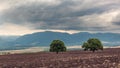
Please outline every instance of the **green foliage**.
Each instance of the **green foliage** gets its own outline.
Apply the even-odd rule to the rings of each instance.
[[[56,52],[58,55],[58,52],[65,52],[66,50],[66,48],[64,42],[60,40],[53,40],[51,44],[50,45],[50,52]]]
[[[92,38],[88,39],[88,41],[83,43],[82,48],[84,48],[84,50],[89,50],[94,52],[96,50],[103,50],[103,46],[100,40],[95,38]]]
[[[89,49],[89,44],[86,42],[84,42],[82,48],[84,48],[85,51]]]

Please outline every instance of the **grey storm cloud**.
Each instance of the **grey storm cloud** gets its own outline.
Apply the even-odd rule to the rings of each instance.
[[[90,21],[86,21],[87,18],[89,19],[90,18],[94,17],[95,14],[99,16],[100,15],[109,11],[116,9],[118,9],[120,5],[119,5],[120,3],[118,1],[120,0],[116,0],[116,2],[111,0],[100,0],[102,1],[94,0],[90,0],[92,1],[86,0],[58,0],[61,3],[48,5],[48,3],[50,4],[51,2],[46,3],[44,4],[41,3],[36,0],[31,0],[34,2],[24,2],[24,4],[20,4],[18,5],[12,6],[9,8],[3,11],[1,15],[0,15],[2,20],[0,21],[4,22],[8,22],[21,25],[25,25],[26,23],[28,24],[32,24],[35,30],[36,29],[52,29],[69,30],[94,30],[92,31],[103,30],[107,28],[103,26],[96,25],[96,23],[101,23],[94,19],[96,21],[92,22],[90,19]],[[120,24],[119,22],[114,22],[117,23],[113,25]],[[53,1],[56,3],[57,0],[56,0]],[[94,25],[89,25],[92,24]],[[87,15],[88,17],[86,17]]]
[[[120,13],[113,19],[112,23],[113,21],[113,25],[116,24],[114,25],[119,25],[120,27]]]

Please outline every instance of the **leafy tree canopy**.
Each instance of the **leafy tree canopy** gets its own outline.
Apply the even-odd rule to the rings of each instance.
[[[66,50],[66,48],[64,42],[60,40],[53,40],[50,45],[50,52],[56,52],[58,55],[58,52],[65,52]]]
[[[86,41],[88,42],[84,42],[82,46],[83,49],[84,47],[84,50],[89,50],[94,52],[96,50],[103,50],[103,46],[100,40],[96,38],[91,38]]]

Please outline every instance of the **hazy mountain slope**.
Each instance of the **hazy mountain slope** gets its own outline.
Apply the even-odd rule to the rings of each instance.
[[[67,44],[69,42],[70,44],[69,40],[71,40],[70,37],[70,35],[66,33],[52,32],[47,32],[49,31],[45,32],[40,32],[26,35],[22,36],[15,41],[15,44],[20,45],[28,46],[32,46],[36,45],[34,46],[40,45],[41,46],[45,46],[49,45],[51,41],[55,39],[59,39],[65,41]]]
[[[83,32],[74,34],[63,33],[57,32],[52,32],[49,31],[45,32],[40,32],[26,35],[22,36],[15,41],[15,44],[19,45],[30,46],[38,46],[36,45],[41,46],[48,46],[52,40],[57,39],[63,40],[66,44],[67,45],[80,45],[85,41],[90,38],[98,38],[102,41],[107,42],[112,42],[110,43],[115,42],[119,42],[120,40],[120,34],[110,33],[94,33],[92,34],[87,32]],[[115,44],[113,45],[117,45],[119,44]]]
[[[12,48],[14,47],[10,45],[15,45],[10,42],[14,42],[19,36],[0,36],[0,49],[3,50],[7,48]]]
[[[4,37],[1,38],[0,36],[0,49],[19,49],[28,47],[41,46],[49,46],[52,40],[57,39],[64,41],[67,46],[76,45],[82,45],[83,43],[84,42],[90,38],[99,38],[102,42],[104,45],[111,46],[115,46],[120,45],[120,34],[112,33],[93,33],[83,32],[72,34],[65,33],[55,32],[45,31],[47,32],[39,32],[31,34],[24,35],[19,37],[10,37],[4,38],[6,37],[2,38]]]

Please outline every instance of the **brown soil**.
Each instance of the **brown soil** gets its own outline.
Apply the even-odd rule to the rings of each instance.
[[[1,55],[0,58],[0,68],[120,68],[120,49],[118,48],[112,48],[110,49],[105,49],[102,51],[96,51],[95,53],[88,51],[73,51],[63,52],[58,54],[51,52],[42,52],[38,53],[22,54],[17,54],[5,55]]]

